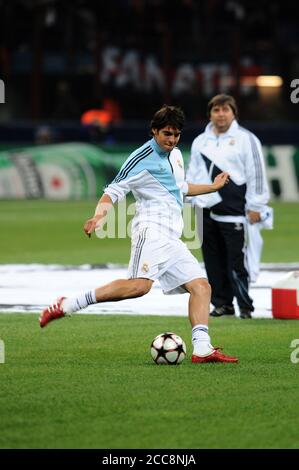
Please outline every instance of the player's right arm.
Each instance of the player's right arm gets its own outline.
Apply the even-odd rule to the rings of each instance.
[[[100,227],[104,222],[106,216],[108,212],[112,207],[113,206],[113,202],[109,195],[105,193],[104,193],[100,199],[96,207],[95,211],[94,216],[86,221],[84,225],[84,231],[89,238],[94,231],[96,227]]]
[[[89,238],[96,228],[101,228],[105,222],[105,218],[108,212],[112,207],[116,203],[122,200],[130,190],[130,183],[128,179],[120,177],[125,173],[127,176],[128,172],[125,172],[126,168],[130,161],[130,156],[123,165],[115,178],[105,189],[103,194],[97,204],[95,211],[94,216],[86,221],[84,225],[84,231]]]

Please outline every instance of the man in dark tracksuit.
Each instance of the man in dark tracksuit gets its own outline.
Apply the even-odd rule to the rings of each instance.
[[[212,302],[215,308],[211,313],[212,316],[235,315],[233,300],[236,296],[241,318],[251,318],[251,313],[254,309],[252,300],[248,293],[249,283],[249,277],[246,262],[245,229],[246,222],[253,224],[261,221],[261,213],[268,201],[269,195],[265,172],[261,143],[255,135],[240,126],[237,121],[237,106],[233,97],[221,94],[212,98],[208,105],[208,114],[210,121],[203,133],[194,140],[191,149],[191,157],[186,177],[187,181],[199,183],[209,183],[218,174],[224,171],[230,173],[230,182],[217,192],[210,195],[200,196],[193,198],[198,218],[198,225],[200,222],[199,218],[203,207],[203,236],[202,251],[209,282],[212,288]]]

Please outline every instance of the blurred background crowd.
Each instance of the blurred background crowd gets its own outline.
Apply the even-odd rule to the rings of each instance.
[[[119,126],[123,123],[148,121],[155,110],[165,102],[182,106],[189,122],[202,122],[206,120],[206,105],[209,99],[218,92],[232,93],[238,101],[241,119],[255,123],[280,122],[293,124],[298,120],[298,107],[290,101],[291,81],[299,76],[299,29],[296,13],[296,2],[269,1],[213,0],[119,0],[100,1],[75,0],[71,2],[59,0],[0,0],[0,77],[5,83],[5,106],[0,105],[0,124],[23,122],[87,122],[95,117],[83,114],[91,110],[102,111],[98,116],[103,125]]]

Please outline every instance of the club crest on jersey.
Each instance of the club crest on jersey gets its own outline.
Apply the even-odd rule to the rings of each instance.
[[[180,160],[177,160],[177,163],[180,168],[183,168],[182,164]]]
[[[234,229],[238,231],[244,230],[243,229],[243,224],[239,222],[237,222],[236,224],[235,222],[235,226]]]
[[[229,141],[229,145],[235,145],[235,141],[236,140],[232,139]]]
[[[147,273],[149,271],[149,267],[148,263],[144,262],[142,266],[141,270],[143,273]]]
[[[163,167],[164,166],[160,164],[159,167],[159,172],[163,173],[164,172],[167,170]]]

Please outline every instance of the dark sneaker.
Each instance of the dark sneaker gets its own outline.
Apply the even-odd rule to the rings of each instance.
[[[220,352],[220,348],[215,348],[213,352],[207,356],[198,356],[193,354],[191,359],[192,363],[198,363],[217,362],[222,362],[237,363],[239,359],[235,357],[231,357]]]
[[[225,305],[219,307],[215,307],[213,311],[209,314],[211,315],[209,316],[218,317],[225,315],[235,315],[235,311],[233,306]]]
[[[60,297],[60,298],[56,300],[57,301],[43,311],[39,318],[40,327],[42,328],[44,327],[50,322],[56,319],[64,317],[65,315],[61,307],[61,304],[65,297]]]
[[[250,319],[252,318],[251,311],[248,309],[240,309],[240,318],[245,319]]]

